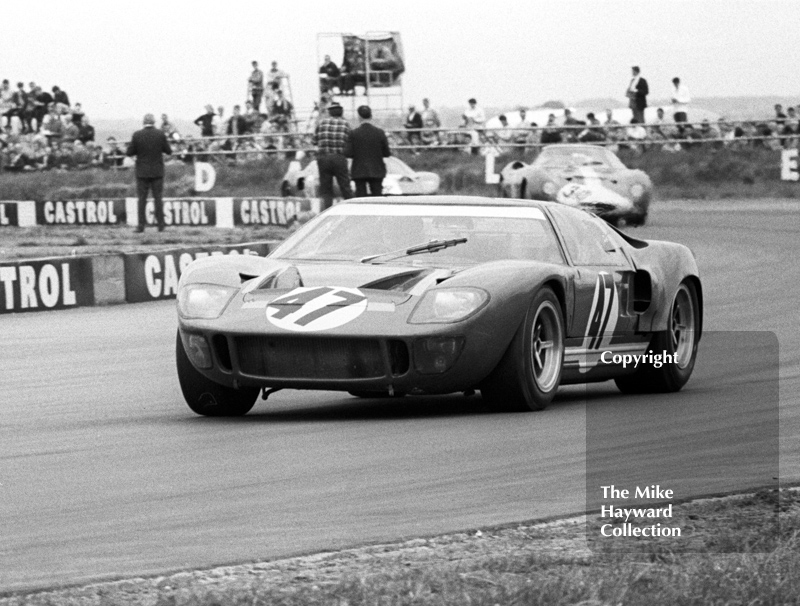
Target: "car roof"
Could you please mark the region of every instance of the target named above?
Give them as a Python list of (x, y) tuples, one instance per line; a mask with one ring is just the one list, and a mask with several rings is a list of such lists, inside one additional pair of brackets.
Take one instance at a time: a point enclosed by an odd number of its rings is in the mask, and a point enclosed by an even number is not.
[(542, 209), (554, 203), (550, 202), (504, 198), (495, 198), (478, 196), (448, 195), (421, 195), (419, 196), (390, 196), (355, 198), (340, 202), (348, 204), (381, 204), (394, 205), (398, 204), (419, 205), (475, 206), (522, 207), (530, 207)]

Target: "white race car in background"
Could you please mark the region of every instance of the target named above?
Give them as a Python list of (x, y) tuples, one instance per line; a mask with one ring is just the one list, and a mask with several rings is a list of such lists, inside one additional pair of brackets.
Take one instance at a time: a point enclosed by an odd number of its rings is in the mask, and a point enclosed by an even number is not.
[[(440, 184), (440, 178), (437, 174), (430, 172), (417, 172), (393, 155), (384, 159), (387, 170), (387, 174), (383, 182), (383, 195), (427, 195), (434, 194), (438, 191)], [(284, 196), (296, 196), (312, 198), (318, 198), (319, 173), (316, 160), (312, 161), (301, 169), (301, 159), (292, 162), (282, 181), (280, 193)], [(338, 186), (334, 183), (334, 194), (339, 196)]]

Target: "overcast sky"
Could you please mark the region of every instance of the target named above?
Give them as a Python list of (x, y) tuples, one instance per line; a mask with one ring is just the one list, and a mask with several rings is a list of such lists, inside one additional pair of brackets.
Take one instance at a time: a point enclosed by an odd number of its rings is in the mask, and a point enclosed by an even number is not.
[(800, 95), (800, 52), (797, 45), (800, 24), (799, 0), (654, 0), (614, 1), (592, 0), (457, 2), (453, 1), (283, 0), (227, 0), (212, 2), (177, 0), (98, 1), (86, 0), (70, 3), (41, 0), (34, 2), (4, 2), (0, 43), (0, 77), (50, 86), (57, 84), (67, 91), (72, 102), (81, 102), (88, 116), (96, 119), (138, 117), (148, 111), (191, 119), (202, 113), (205, 103), (229, 107), (244, 101), (251, 60), (258, 60), (266, 71), (273, 59), (290, 75), (292, 94), (299, 111), (310, 109), (317, 89), (318, 32), (400, 31), (405, 53), (404, 99), (406, 104), (430, 97), (435, 106), (462, 106), (472, 95), (486, 106), (537, 105), (552, 98), (571, 103), (587, 98), (610, 97), (623, 100), (632, 64), (640, 65), (654, 98), (669, 97), (671, 77), (680, 76), (695, 96), (771, 95)]

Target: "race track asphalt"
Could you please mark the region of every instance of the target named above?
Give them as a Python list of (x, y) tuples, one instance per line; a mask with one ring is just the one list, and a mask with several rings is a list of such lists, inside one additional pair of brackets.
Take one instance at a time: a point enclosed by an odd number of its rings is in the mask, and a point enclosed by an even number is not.
[[(591, 478), (648, 477), (648, 464), (682, 487), (679, 497), (767, 485), (778, 473), (777, 419), (780, 414), (780, 473), (783, 481), (800, 479), (800, 380), (798, 244), (798, 203), (777, 201), (656, 203), (649, 226), (631, 232), (636, 236), (681, 241), (695, 250), (705, 284), (705, 331), (695, 375), (682, 393), (663, 396), (622, 396), (610, 383), (563, 390), (548, 411), (526, 415), (498, 414), (485, 407), (479, 396), (364, 400), (333, 392), (280, 391), (240, 420), (197, 418), (183, 403), (174, 370), (175, 311), (172, 302), (0, 316), (0, 592), (258, 560), (585, 511), (587, 468)], [(776, 402), (777, 346), (780, 350), (780, 411)], [(730, 331), (773, 331), (745, 334)]]

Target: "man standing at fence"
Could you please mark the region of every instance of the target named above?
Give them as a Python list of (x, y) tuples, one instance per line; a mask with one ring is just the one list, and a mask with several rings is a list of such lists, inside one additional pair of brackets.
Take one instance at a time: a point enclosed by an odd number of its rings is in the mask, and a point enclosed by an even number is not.
[(382, 182), (387, 173), (384, 158), (391, 155), (387, 136), (383, 130), (371, 123), (372, 114), (370, 106), (362, 105), (357, 110), (360, 121), (360, 125), (350, 133), (345, 150), (345, 154), (348, 158), (352, 158), (351, 175), (355, 183), (357, 197), (372, 196), (380, 196), (382, 192)]
[(632, 78), (626, 93), (629, 100), (629, 106), (633, 113), (633, 123), (644, 123), (644, 111), (647, 106), (647, 102), (646, 98), (649, 93), (648, 82), (640, 76), (640, 68), (637, 66), (632, 66)]
[(143, 232), (146, 224), (146, 216), (145, 212), (148, 192), (152, 191), (154, 202), (156, 223), (159, 231), (163, 231), (164, 227), (163, 204), (162, 198), (164, 174), (164, 163), (163, 154), (171, 154), (172, 151), (166, 136), (161, 130), (155, 128), (155, 119), (153, 114), (147, 113), (143, 120), (144, 127), (134, 133), (127, 149), (127, 156), (136, 156), (135, 172), (137, 185), (138, 203), (138, 224), (134, 231), (139, 233)]
[(680, 78), (676, 77), (672, 79), (673, 87), (672, 99), (674, 113), (673, 118), (676, 124), (679, 124), (678, 131), (681, 136), (683, 133), (683, 128), (680, 124), (688, 121), (688, 116), (687, 112), (688, 106), (691, 100), (689, 91), (686, 85), (681, 83)]
[(347, 121), (342, 118), (344, 108), (337, 102), (333, 102), (327, 107), (328, 117), (322, 118), (315, 129), (313, 142), (317, 147), (317, 161), (319, 177), (319, 192), (321, 199), (321, 211), (331, 207), (333, 203), (333, 178), (337, 181), (343, 198), (348, 199), (352, 197), (348, 167), (344, 151), (351, 130)]

